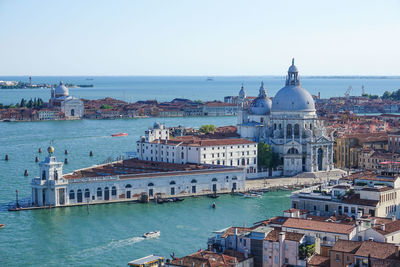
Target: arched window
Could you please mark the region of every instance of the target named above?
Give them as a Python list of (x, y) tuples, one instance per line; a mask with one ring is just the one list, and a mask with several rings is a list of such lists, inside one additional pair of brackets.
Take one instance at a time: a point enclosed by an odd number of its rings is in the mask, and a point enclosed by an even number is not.
[(71, 109), (71, 116), (75, 116), (75, 110), (73, 109)]
[(154, 186), (154, 184), (152, 182), (148, 184), (149, 187)]
[(309, 129), (312, 130), (312, 124), (310, 122)]
[(89, 189), (85, 189), (85, 198), (90, 198), (90, 193)]
[(46, 180), (46, 172), (47, 171), (43, 170), (42, 175), (42, 180)]
[(292, 134), (292, 126), (293, 125), (289, 124), (287, 126), (287, 137), (290, 137)]
[(113, 186), (112, 189), (112, 196), (116, 196), (117, 195), (117, 191), (115, 186)]
[(287, 153), (288, 154), (299, 154), (298, 150), (295, 148), (290, 148)]
[(213, 178), (212, 181), (215, 182), (217, 181), (217, 178)]
[(220, 165), (220, 160), (217, 160), (217, 165)]
[(237, 180), (237, 177), (235, 176), (231, 179), (233, 180)]
[(69, 194), (69, 198), (70, 200), (74, 200), (75, 198), (75, 194), (74, 190), (70, 190)]
[(98, 187), (97, 190), (97, 197), (102, 197), (102, 188)]
[(197, 180), (193, 179), (192, 181), (191, 179), (191, 183), (197, 183)]
[(277, 126), (275, 122), (274, 124), (274, 130), (278, 129), (277, 128)]
[(58, 171), (55, 171), (54, 174), (54, 179), (57, 180), (58, 180)]
[(171, 185), (175, 185), (176, 184), (175, 181), (171, 181), (170, 184)]
[(300, 132), (300, 128), (298, 124), (295, 124), (294, 129), (294, 134), (295, 136), (299, 136)]
[(128, 184), (124, 187), (127, 188), (131, 188), (133, 187), (129, 184)]

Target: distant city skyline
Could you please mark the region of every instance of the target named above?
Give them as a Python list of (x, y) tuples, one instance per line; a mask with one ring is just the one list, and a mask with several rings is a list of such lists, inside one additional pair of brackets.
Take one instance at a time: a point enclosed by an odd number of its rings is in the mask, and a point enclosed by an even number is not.
[(20, 1), (0, 0), (0, 22), (2, 35), (0, 45), (0, 76), (47, 76), (85, 76), (116, 75), (155, 76), (159, 75), (188, 76), (283, 75), (294, 58), (302, 76), (347, 75), (378, 75), (399, 76), (400, 53), (398, 48), (400, 37), (398, 33), (400, 0), (377, 1), (365, 0), (325, 2), (321, 1), (211, 1), (166, 1), (160, 0), (138, 1), (44, 1), (24, 0)]

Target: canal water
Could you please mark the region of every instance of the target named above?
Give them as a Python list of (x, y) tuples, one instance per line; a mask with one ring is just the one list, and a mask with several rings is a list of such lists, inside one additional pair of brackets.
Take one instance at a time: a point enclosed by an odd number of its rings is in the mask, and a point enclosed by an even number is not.
[[(0, 222), (7, 226), (0, 230), (0, 266), (126, 266), (127, 261), (153, 253), (167, 256), (173, 252), (179, 257), (206, 247), (207, 238), (211, 236), (213, 231), (233, 225), (243, 226), (279, 214), (289, 206), (289, 194), (285, 192), (265, 193), (262, 198), (248, 199), (242, 197), (226, 195), (215, 200), (204, 197), (186, 199), (182, 202), (157, 205), (153, 203), (145, 204), (125, 203), (90, 206), (89, 213), (87, 207), (82, 207), (16, 212), (7, 212), (7, 203), (15, 199), (15, 190), (18, 190), (20, 199), (30, 198), (30, 180), (38, 174), (38, 164), (34, 162), (37, 155), (42, 161), (46, 155), (46, 149), (51, 141), (55, 149), (55, 155), (61, 162), (67, 157), (70, 163), (64, 166), (64, 173), (80, 168), (103, 162), (110, 157), (114, 158), (136, 149), (136, 141), (156, 120), (171, 126), (179, 125), (197, 127), (204, 124), (227, 125), (235, 125), (236, 117), (200, 117), (196, 118), (157, 118), (99, 121), (93, 120), (8, 123), (0, 123)], [(161, 230), (161, 236), (156, 239), (146, 240), (140, 237), (146, 231)], [(130, 135), (126, 137), (110, 137), (115, 132), (126, 132)], [(214, 200), (218, 206), (215, 210), (210, 208)], [(29, 173), (28, 177), (23, 176), (25, 168)], [(9, 161), (4, 160), (5, 154), (9, 154)], [(43, 154), (38, 153), (39, 146), (43, 149)], [(65, 148), (69, 151), (68, 155), (64, 155)], [(94, 157), (88, 156), (92, 149)]]

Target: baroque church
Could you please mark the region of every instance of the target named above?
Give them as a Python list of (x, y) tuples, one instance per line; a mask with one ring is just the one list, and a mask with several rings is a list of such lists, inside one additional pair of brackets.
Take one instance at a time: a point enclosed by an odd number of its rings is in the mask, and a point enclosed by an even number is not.
[(84, 106), (83, 101), (79, 99), (69, 95), (69, 89), (61, 82), (56, 88), (51, 88), (51, 97), (49, 101), (51, 107), (57, 108), (62, 111), (67, 119), (81, 119), (84, 114)]
[(283, 163), (283, 174), (289, 176), (304, 172), (330, 171), (334, 169), (333, 156), (333, 138), (328, 135), (322, 121), (318, 120), (316, 112), (314, 100), (310, 93), (301, 86), (298, 69), (294, 64), (294, 58), (292, 64), (289, 68), (285, 86), (271, 99), (267, 95), (262, 81), (258, 97), (251, 101), (246, 95), (244, 88), (242, 87), (239, 93), (238, 102), (238, 133), (243, 138), (255, 141), (269, 144), (274, 152), (279, 153)]

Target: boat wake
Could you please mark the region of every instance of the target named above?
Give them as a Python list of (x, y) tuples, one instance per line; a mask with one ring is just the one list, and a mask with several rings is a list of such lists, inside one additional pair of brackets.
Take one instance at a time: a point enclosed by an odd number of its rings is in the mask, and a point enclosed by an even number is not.
[(79, 257), (85, 257), (97, 255), (110, 250), (127, 246), (128, 246), (142, 241), (146, 239), (143, 237), (133, 237), (129, 238), (120, 240), (114, 240), (107, 244), (87, 249), (83, 250), (76, 255)]

